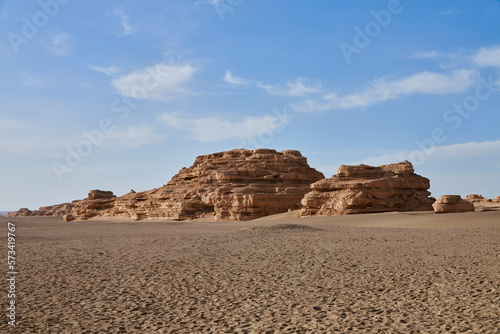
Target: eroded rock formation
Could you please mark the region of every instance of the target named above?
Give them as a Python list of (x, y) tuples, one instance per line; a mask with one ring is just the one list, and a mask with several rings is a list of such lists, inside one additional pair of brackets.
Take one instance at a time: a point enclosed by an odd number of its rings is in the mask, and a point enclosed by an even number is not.
[(71, 203), (66, 203), (49, 206), (41, 207), (37, 210), (32, 211), (26, 208), (23, 208), (15, 212), (11, 212), (6, 215), (9, 217), (32, 216), (62, 216), (70, 212), (74, 204), (73, 202)]
[(149, 217), (159, 217), (177, 220), (204, 218), (219, 220), (248, 220), (273, 214), (285, 212), (289, 209), (295, 210), (301, 207), (300, 201), (309, 188), (310, 184), (323, 178), (323, 174), (310, 167), (300, 152), (293, 150), (278, 152), (268, 149), (247, 150), (238, 149), (197, 157), (192, 167), (181, 169), (168, 184), (160, 188), (144, 192), (130, 193), (117, 199), (109, 215), (124, 215), (137, 219)]
[(302, 201), (303, 208), (299, 214), (305, 216), (319, 215), (317, 216), (400, 211), (432, 211), (432, 200), (429, 196), (430, 181), (426, 178), (415, 174), (412, 164), (407, 161), (376, 167), (364, 165), (350, 166), (340, 166), (337, 174), (330, 178), (321, 180), (311, 184), (311, 191), (305, 195)]
[(100, 215), (104, 213), (108, 210), (113, 207), (116, 197), (111, 191), (91, 190), (89, 193), (87, 198), (82, 200), (72, 202), (73, 206), (69, 212), (62, 217), (63, 221), (71, 221), (77, 219), (84, 220)]
[(464, 199), (462, 199), (460, 195), (442, 195), (433, 205), (434, 211), (437, 213), (452, 213), (469, 212), (474, 211), (474, 205), (470, 202)]
[(477, 203), (487, 203), (492, 202), (492, 200), (484, 197), (482, 195), (472, 194), (471, 194), (466, 196), (465, 200), (469, 202), (474, 204)]
[(267, 149), (249, 150), (240, 149), (197, 157), (192, 167), (181, 169), (168, 184), (160, 188), (142, 192), (133, 191), (117, 199), (111, 192), (91, 191), (88, 198), (75, 203), (71, 211), (62, 218), (66, 221), (87, 219), (97, 216), (123, 216), (135, 219), (152, 218), (165, 218), (171, 220), (181, 220), (202, 218), (217, 220), (248, 220), (301, 208), (300, 201), (308, 190), (310, 184), (323, 178), (323, 174), (310, 167), (306, 159), (298, 151), (290, 150), (279, 152)]

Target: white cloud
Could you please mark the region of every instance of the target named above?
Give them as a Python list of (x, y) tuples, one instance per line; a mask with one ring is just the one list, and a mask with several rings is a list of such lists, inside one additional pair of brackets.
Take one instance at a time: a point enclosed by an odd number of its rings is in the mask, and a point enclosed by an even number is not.
[(90, 87), (90, 85), (86, 82), (82, 82), (81, 85), (81, 87), (86, 88)]
[(434, 59), (441, 58), (447, 55), (438, 52), (436, 51), (428, 51), (418, 50), (420, 51), (416, 51), (413, 55), (412, 53), (411, 58), (422, 59)]
[(133, 32), (132, 28), (129, 22), (129, 17), (126, 15), (120, 10), (116, 10), (116, 14), (120, 17), (120, 23), (122, 27), (123, 31), (117, 34), (119, 36), (126, 36), (132, 34)]
[(268, 131), (272, 131), (277, 129), (285, 124), (275, 116), (266, 115), (257, 117), (246, 117), (243, 121), (235, 122), (220, 119), (219, 117), (195, 118), (183, 117), (182, 113), (165, 113), (159, 116), (159, 120), (163, 122), (168, 126), (175, 129), (185, 131), (190, 134), (189, 138), (203, 142), (215, 142), (230, 139), (247, 140)]
[(44, 83), (42, 79), (32, 76), (29, 75), (25, 73), (23, 73), (22, 84), (26, 86), (35, 88), (44, 86)]
[(108, 67), (93, 66), (89, 66), (89, 68), (95, 71), (103, 73), (111, 76), (115, 74), (120, 72), (116, 65), (112, 65)]
[(238, 85), (246, 85), (250, 83), (252, 81), (239, 77), (234, 77), (229, 70), (226, 70), (225, 76), (224, 77), (224, 81), (225, 81), (231, 84)]
[(263, 89), (270, 94), (276, 95), (291, 96), (303, 96), (312, 93), (316, 93), (321, 92), (321, 83), (312, 83), (306, 84), (304, 78), (298, 78), (294, 81), (288, 81), (285, 87), (279, 86), (265, 85), (258, 82), (257, 86)]
[(52, 36), (50, 43), (47, 47), (52, 54), (56, 56), (66, 56), (70, 54), (73, 50), (73, 37), (65, 33), (59, 33)]
[(115, 129), (107, 134), (103, 143), (105, 147), (112, 148), (118, 147), (123, 148), (138, 148), (143, 146), (157, 143), (163, 140), (162, 135), (158, 134), (154, 127), (150, 125), (141, 125), (143, 126), (131, 127), (119, 130)]
[(491, 66), (496, 67), (500, 67), (500, 46), (493, 46), (486, 48), (482, 48), (475, 54), (474, 58), (474, 62), (478, 65), (483, 67), (487, 67)]
[(167, 100), (190, 92), (185, 88), (185, 84), (190, 80), (197, 69), (189, 65), (176, 66), (174, 65), (159, 64), (152, 67), (126, 75), (113, 80), (112, 85), (123, 95), (136, 98), (143, 98), (155, 100)]
[(455, 8), (454, 9), (450, 9), (442, 12), (439, 12), (438, 15), (451, 15), (458, 14), (464, 12), (464, 10), (460, 10)]
[(292, 108), (298, 111), (330, 110), (335, 109), (350, 109), (359, 107), (363, 107), (413, 94), (425, 94), (438, 95), (464, 92), (474, 84), (478, 77), (479, 73), (475, 70), (459, 69), (446, 74), (435, 73), (431, 72), (422, 72), (400, 80), (388, 81), (384, 79), (378, 79), (369, 87), (363, 91), (339, 97), (336, 93), (331, 93), (324, 96), (322, 100), (307, 100), (299, 104), (292, 105)]
[[(420, 164), (427, 161), (456, 160), (456, 159), (469, 160), (472, 158), (487, 157), (500, 157), (500, 140), (496, 141), (472, 142), (458, 144), (438, 146), (427, 148), (422, 150), (417, 148), (417, 150), (405, 152), (398, 152), (391, 154), (371, 157), (364, 160), (361, 163), (372, 165), (378, 165), (391, 163), (408, 160), (416, 164)], [(415, 161), (416, 159), (420, 161)]]

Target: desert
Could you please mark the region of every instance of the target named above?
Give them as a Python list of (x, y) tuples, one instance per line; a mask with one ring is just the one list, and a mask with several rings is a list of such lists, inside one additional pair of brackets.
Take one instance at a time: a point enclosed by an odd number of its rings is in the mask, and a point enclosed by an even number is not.
[(195, 0), (137, 1), (0, 0), (0, 69), (0, 248), (3, 282), (0, 286), (0, 333), (140, 333), (239, 333), (257, 334), (306, 333), (489, 333), (500, 333), (500, 0), (384, 1)]
[[(15, 330), (19, 333), (318, 333), (348, 332), (367, 333), (497, 333), (500, 323), (500, 207), (491, 207), (484, 211), (438, 215), (431, 212), (385, 213), (299, 218), (296, 211), (249, 221), (215, 222), (175, 222), (151, 219), (138, 222), (116, 218), (93, 218), (87, 221), (63, 222), (57, 217), (0, 217), (3, 226), (9, 221), (15, 224), (18, 231), (18, 283), (22, 291), (18, 297), (18, 322)], [(6, 309), (6, 299), (2, 299), (1, 309)], [(8, 331), (8, 324), (2, 323), (2, 331)], [(7, 252), (3, 243), (0, 252)]]

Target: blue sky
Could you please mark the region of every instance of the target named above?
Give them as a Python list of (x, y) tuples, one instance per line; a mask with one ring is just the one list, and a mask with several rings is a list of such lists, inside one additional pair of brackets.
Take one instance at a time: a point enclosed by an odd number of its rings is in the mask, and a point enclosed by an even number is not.
[(388, 1), (284, 1), (234, 0), (164, 1), (75, 1), (64, 0), (0, 1), (0, 50), (3, 58), (0, 67), (0, 210), (32, 208), (84, 198), (91, 189), (111, 190), (118, 195), (160, 187), (182, 168), (190, 166), (198, 155), (239, 148), (299, 149), (312, 166), (330, 177), (341, 164), (384, 164), (409, 159), (419, 174), (430, 178), (432, 195), (479, 193), (492, 198), (500, 195), (500, 11), (499, 0)]

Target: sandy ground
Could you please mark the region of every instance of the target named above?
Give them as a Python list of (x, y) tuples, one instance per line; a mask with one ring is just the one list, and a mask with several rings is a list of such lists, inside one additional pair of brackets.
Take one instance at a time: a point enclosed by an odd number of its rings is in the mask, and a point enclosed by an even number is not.
[[(290, 213), (248, 222), (216, 223), (177, 223), (156, 221), (124, 222), (114, 219), (64, 223), (54, 218), (0, 218), (2, 235), (7, 235), (7, 221), (16, 223), (17, 297), (17, 327), (7, 326), (7, 283), (1, 286), (0, 306), (2, 310), (0, 331), (22, 333), (391, 333), (498, 333), (500, 329), (500, 210), (493, 208), (482, 212), (440, 215), (432, 213), (394, 213), (297, 219)], [(1, 237), (0, 253), (7, 257), (7, 240)], [(6, 275), (6, 261), (2, 261), (2, 269)]]

